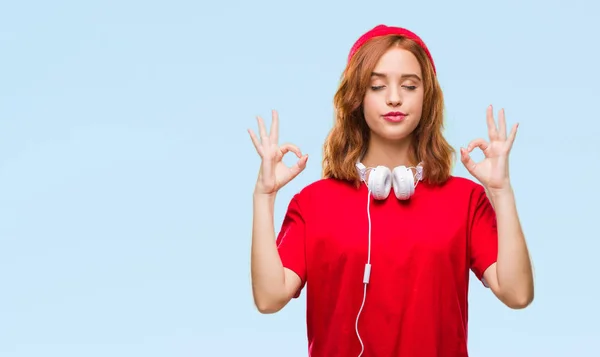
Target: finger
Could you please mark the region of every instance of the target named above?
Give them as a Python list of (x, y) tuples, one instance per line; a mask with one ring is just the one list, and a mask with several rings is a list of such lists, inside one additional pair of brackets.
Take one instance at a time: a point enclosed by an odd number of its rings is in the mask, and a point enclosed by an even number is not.
[(251, 138), (253, 144), (258, 154), (262, 157), (262, 152), (259, 140), (254, 132), (250, 129), (248, 129), (249, 134)]
[(272, 157), (266, 157), (268, 158), (263, 158), (261, 171), (263, 180), (267, 182), (272, 182), (275, 174), (273, 165), (274, 161)]
[(498, 123), (498, 138), (501, 140), (506, 140), (506, 134), (507, 136), (506, 129), (505, 110), (502, 108), (499, 113), (498, 118), (499, 116)]
[(294, 178), (306, 168), (306, 164), (308, 159), (308, 154), (307, 154), (303, 156), (289, 169), (290, 175), (290, 180)]
[(480, 148), (484, 153), (485, 154), (487, 149), (489, 148), (489, 143), (485, 140), (481, 138), (479, 138), (474, 140), (469, 143), (466, 149), (468, 153), (472, 152), (475, 148)]
[(493, 109), (492, 105), (489, 105), (487, 109), (486, 118), (487, 119), (488, 133), (490, 140), (494, 140), (498, 137), (497, 130), (493, 115)]
[(461, 157), (461, 161), (467, 170), (471, 173), (473, 173), (475, 169), (477, 164), (473, 161), (469, 154), (467, 150), (463, 148), (460, 149)]
[(272, 121), (270, 135), (270, 140), (272, 144), (277, 144), (278, 140), (279, 128), (279, 120), (278, 113), (275, 109), (272, 112)]
[(512, 146), (516, 137), (517, 132), (519, 124), (518, 123), (514, 125), (513, 126), (507, 140), (509, 144), (509, 147), (512, 148)]
[(263, 142), (268, 138), (265, 126), (264, 121), (261, 116), (257, 116), (257, 121), (259, 126), (259, 130), (261, 142)]
[(291, 152), (295, 153), (298, 158), (301, 158), (302, 154), (300, 149), (296, 146), (292, 144), (288, 143), (287, 143), (280, 146), (280, 150), (282, 153), (284, 155), (291, 151)]

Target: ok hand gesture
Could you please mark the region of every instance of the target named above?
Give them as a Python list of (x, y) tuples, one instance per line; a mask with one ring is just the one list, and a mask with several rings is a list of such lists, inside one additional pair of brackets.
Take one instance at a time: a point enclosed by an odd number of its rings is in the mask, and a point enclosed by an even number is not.
[[(491, 104), (487, 109), (487, 120), (489, 143), (483, 139), (473, 140), (466, 149), (461, 148), (461, 160), (466, 168), (487, 190), (492, 192), (510, 188), (508, 157), (517, 133), (518, 124), (515, 124), (512, 128), (509, 135), (507, 136), (505, 115), (504, 110), (500, 110), (497, 127), (494, 118)], [(485, 159), (478, 163), (474, 162), (471, 158), (469, 154), (477, 147), (481, 149), (485, 155)]]
[[(270, 195), (275, 194), (278, 190), (289, 182), (305, 169), (308, 158), (308, 155), (302, 155), (300, 149), (292, 144), (278, 145), (278, 138), (279, 120), (277, 111), (272, 110), (272, 121), (271, 130), (268, 135), (262, 117), (257, 117), (260, 139), (256, 135), (251, 129), (248, 129), (251, 139), (262, 161), (257, 182), (255, 189), (255, 194), (265, 194)], [(287, 167), (282, 160), (284, 155), (290, 151), (296, 154), (299, 159), (293, 166)]]

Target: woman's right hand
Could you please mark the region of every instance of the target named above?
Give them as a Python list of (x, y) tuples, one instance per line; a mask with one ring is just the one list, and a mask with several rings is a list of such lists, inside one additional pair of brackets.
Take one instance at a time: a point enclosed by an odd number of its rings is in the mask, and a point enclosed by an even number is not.
[[(308, 158), (308, 155), (303, 155), (298, 147), (292, 144), (278, 145), (278, 138), (279, 120), (277, 111), (272, 110), (272, 121), (271, 130), (268, 135), (262, 117), (257, 117), (260, 139), (255, 134), (251, 129), (248, 129), (251, 139), (262, 161), (255, 190), (255, 194), (261, 194), (272, 195), (289, 182), (305, 169)], [(299, 159), (293, 166), (289, 167), (284, 164), (282, 160), (284, 155), (290, 151), (296, 154)]]

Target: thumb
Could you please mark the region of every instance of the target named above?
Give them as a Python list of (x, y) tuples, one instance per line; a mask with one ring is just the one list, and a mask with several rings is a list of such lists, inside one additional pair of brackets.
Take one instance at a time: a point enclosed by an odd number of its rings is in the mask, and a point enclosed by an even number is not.
[(477, 165), (472, 159), (469, 154), (467, 150), (461, 147), (460, 149), (461, 157), (461, 161), (465, 167), (469, 172), (469, 173), (473, 174), (474, 171)]

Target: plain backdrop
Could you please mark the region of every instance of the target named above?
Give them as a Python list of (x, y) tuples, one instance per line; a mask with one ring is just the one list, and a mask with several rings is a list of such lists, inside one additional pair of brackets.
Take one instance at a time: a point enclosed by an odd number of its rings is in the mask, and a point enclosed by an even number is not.
[[(252, 303), (249, 275), (252, 192), (260, 163), (246, 131), (256, 127), (255, 115), (263, 115), (269, 124), (271, 108), (280, 110), (280, 140), (294, 143), (311, 156), (306, 170), (280, 192), (276, 205), (277, 230), (292, 194), (319, 178), (322, 143), (333, 123), (332, 100), (350, 47), (361, 34), (380, 23), (410, 28), (426, 41), (435, 60), (446, 99), (446, 136), (456, 149), (479, 137), (486, 138), (485, 107), (506, 108), (508, 124), (521, 123), (511, 158), (512, 181), (535, 267), (536, 293), (534, 304), (522, 311), (509, 310), (476, 281), (471, 281), (469, 346), (472, 356), (600, 356), (597, 268), (599, 246), (598, 235), (599, 100), (598, 5), (591, 1), (312, 1), (43, 1), (4, 1), (0, 5), (0, 357), (307, 356), (304, 294), (276, 315), (259, 315)], [(459, 160), (453, 174), (469, 177)]]

